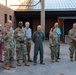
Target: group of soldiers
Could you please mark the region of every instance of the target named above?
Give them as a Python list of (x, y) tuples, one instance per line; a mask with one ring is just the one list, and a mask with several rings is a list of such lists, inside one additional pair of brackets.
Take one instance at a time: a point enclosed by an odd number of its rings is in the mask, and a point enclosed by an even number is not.
[(29, 66), (27, 63), (26, 56), (27, 52), (26, 47), (26, 35), (25, 28), (23, 26), (23, 22), (22, 21), (18, 22), (18, 29), (17, 27), (14, 31), (13, 29), (12, 26), (12, 21), (8, 20), (6, 26), (5, 24), (5, 28), (3, 32), (4, 44), (4, 69), (16, 68), (15, 67), (13, 64), (14, 57), (13, 59), (14, 55), (14, 51), (16, 46), (16, 53), (17, 57), (16, 55), (17, 59), (17, 66), (21, 66), (20, 59), (21, 59), (20, 56), (22, 51), (22, 58), (25, 66)]
[[(59, 59), (60, 45), (60, 38), (61, 32), (59, 28), (58, 27), (58, 24), (59, 23), (55, 23), (53, 28), (51, 28), (49, 36), (50, 47), (51, 51), (51, 62), (56, 62), (54, 61), (59, 62), (58, 59)], [(70, 61), (71, 61), (75, 60), (76, 62), (76, 23), (73, 23), (73, 25), (72, 29), (70, 29), (68, 33), (70, 40), (69, 50), (70, 52), (69, 57), (70, 55)], [(75, 52), (75, 57), (73, 56), (74, 54)], [(57, 27), (58, 29), (57, 31)]]
[[(32, 32), (30, 28), (29, 27), (30, 23), (28, 22), (25, 23), (25, 27), (23, 27), (23, 22), (21, 21), (18, 22), (18, 27), (14, 30), (13, 31), (12, 25), (12, 21), (10, 20), (9, 19), (5, 25), (5, 27), (3, 31), (4, 46), (4, 50), (3, 48), (4, 52), (4, 69), (10, 70), (8, 69), (12, 68), (16, 68), (17, 67), (13, 64), (14, 58), (14, 53), (16, 49), (16, 54), (17, 66), (21, 66), (21, 61), (20, 60), (22, 59), (25, 66), (29, 66), (28, 61), (31, 62), (33, 61), (31, 60), (30, 59), (30, 53), (31, 45), (31, 41), (32, 39), (35, 45), (34, 50), (34, 65), (38, 64), (37, 63), (37, 59), (38, 51), (40, 51), (40, 64), (45, 64), (43, 61), (43, 43), (42, 43), (44, 40), (44, 35), (41, 31), (41, 27), (39, 24), (37, 27), (37, 31), (35, 32), (34, 33), (32, 37), (32, 33), (30, 32)], [(27, 58), (28, 56), (28, 60)]]
[[(16, 48), (16, 54), (17, 66), (21, 66), (21, 64), (20, 60), (22, 59), (25, 66), (29, 66), (28, 61), (31, 62), (33, 61), (31, 59), (30, 61), (30, 57), (31, 43), (31, 39), (34, 43), (34, 57), (33, 59), (35, 60), (33, 60), (35, 66), (37, 64), (37, 60), (38, 52), (40, 53), (40, 64), (45, 65), (44, 61), (43, 60), (44, 55), (43, 44), (44, 38), (44, 34), (45, 33), (41, 32), (41, 25), (38, 25), (37, 27), (37, 31), (34, 32), (32, 37), (32, 30), (29, 28), (30, 24), (31, 23), (27, 22), (25, 23), (25, 27), (23, 27), (23, 22), (21, 21), (18, 22), (18, 27), (14, 30), (13, 31), (12, 25), (12, 21), (10, 20), (8, 20), (3, 31), (4, 46), (3, 51), (4, 49), (4, 69), (10, 70), (8, 69), (12, 68), (16, 68), (17, 67), (13, 64), (14, 58), (14, 53)], [(59, 62), (60, 56), (59, 58), (60, 54), (60, 39), (61, 31), (58, 27), (58, 23), (57, 22), (53, 25), (55, 26), (50, 29), (49, 38), (50, 45), (51, 55), (51, 62)], [(76, 59), (76, 44), (75, 46), (76, 42), (76, 22), (75, 24), (74, 22), (73, 27), (69, 32), (70, 42), (70, 48), (69, 46), (70, 54), (70, 60), (73, 61), (73, 55), (75, 51), (75, 61)], [(27, 58), (28, 55), (28, 60)]]

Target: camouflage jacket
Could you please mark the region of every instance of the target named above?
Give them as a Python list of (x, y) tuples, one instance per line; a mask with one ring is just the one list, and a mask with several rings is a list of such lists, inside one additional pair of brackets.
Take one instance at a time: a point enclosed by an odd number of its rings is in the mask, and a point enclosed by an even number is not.
[(71, 29), (69, 30), (69, 34), (70, 42), (76, 41), (74, 40), (76, 37), (76, 29)]
[(49, 37), (49, 41), (51, 45), (51, 46), (55, 46), (58, 45), (58, 34), (57, 33), (53, 33), (51, 32)]
[(13, 28), (5, 28), (3, 32), (3, 37), (5, 42), (12, 42), (14, 39), (14, 32)]
[[(14, 35), (16, 42), (16, 43), (22, 41), (26, 41), (26, 35), (25, 28), (19, 28), (19, 27), (15, 29)], [(18, 36), (19, 33), (23, 34), (21, 35), (23, 36)]]

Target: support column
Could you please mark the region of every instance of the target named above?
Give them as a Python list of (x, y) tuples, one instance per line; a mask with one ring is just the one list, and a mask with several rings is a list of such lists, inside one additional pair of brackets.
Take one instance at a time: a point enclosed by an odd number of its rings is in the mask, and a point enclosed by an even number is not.
[(5, 0), (6, 8), (7, 6), (7, 0)]
[(63, 18), (63, 23), (62, 30), (63, 28), (62, 32), (62, 36), (63, 38), (62, 39), (64, 44), (65, 40), (64, 29), (64, 20)]
[(41, 23), (42, 29), (41, 29), (44, 34), (45, 34), (45, 0), (40, 0), (41, 2)]

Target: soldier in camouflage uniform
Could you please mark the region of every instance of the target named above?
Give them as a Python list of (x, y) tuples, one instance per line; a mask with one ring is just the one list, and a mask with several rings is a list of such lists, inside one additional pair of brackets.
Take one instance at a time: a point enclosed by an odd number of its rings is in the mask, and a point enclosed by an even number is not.
[(46, 64), (43, 62), (43, 43), (42, 43), (44, 40), (44, 35), (41, 31), (41, 27), (42, 26), (38, 25), (36, 33), (35, 31), (33, 35), (34, 48), (34, 65), (38, 64), (37, 63), (37, 60), (38, 52), (40, 52), (40, 64), (44, 64), (42, 65)]
[[(60, 39), (61, 31), (59, 27), (58, 28), (58, 24), (57, 21), (54, 25), (54, 26), (56, 29), (56, 33), (57, 33), (59, 38), (58, 39), (58, 44), (59, 42), (58, 49), (58, 59), (60, 59)], [(50, 30), (50, 34), (52, 29), (52, 27)]]
[(21, 66), (20, 59), (21, 53), (19, 52), (22, 52), (23, 59), (25, 66), (29, 66), (27, 63), (26, 58), (27, 52), (26, 47), (25, 43), (26, 45), (26, 35), (25, 28), (23, 26), (23, 22), (21, 21), (19, 21), (18, 26), (18, 28), (16, 28), (14, 33), (16, 42), (16, 46), (17, 58), (17, 66)]
[(75, 51), (75, 62), (76, 60), (76, 23), (74, 23), (73, 26), (73, 28), (69, 30), (69, 32), (70, 44), (69, 51), (70, 49), (70, 61), (73, 61), (73, 56)]
[(1, 23), (0, 25), (0, 62), (3, 62), (2, 57), (2, 52), (4, 43), (2, 33), (3, 35), (3, 29)]
[(58, 59), (58, 34), (56, 32), (56, 28), (52, 28), (52, 30), (49, 36), (50, 45), (51, 53), (51, 61), (54, 62), (54, 61), (59, 62)]
[(12, 21), (8, 20), (7, 22), (7, 26), (5, 28), (3, 33), (4, 43), (4, 69), (16, 68), (15, 67), (13, 64), (13, 60), (14, 52), (14, 40), (13, 42), (14, 38), (14, 34), (13, 29), (12, 27), (11, 29)]

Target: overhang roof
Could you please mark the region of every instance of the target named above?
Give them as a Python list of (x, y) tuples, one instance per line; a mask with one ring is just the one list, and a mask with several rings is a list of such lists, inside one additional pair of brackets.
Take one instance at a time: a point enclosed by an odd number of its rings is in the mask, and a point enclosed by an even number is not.
[[(57, 16), (68, 16), (68, 17), (72, 16), (73, 17), (74, 16), (75, 18), (76, 14), (76, 0), (45, 0), (45, 13), (46, 17)], [(40, 12), (41, 8), (40, 3), (39, 4), (33, 7), (26, 9), (15, 10), (15, 13), (16, 17), (25, 17), (23, 16), (28, 17), (34, 17), (32, 18), (36, 17), (40, 17)], [(36, 5), (34, 4), (38, 3), (39, 0), (33, 0), (32, 4), (30, 5)]]
[[(75, 17), (76, 15), (76, 11), (45, 11), (45, 15), (46, 19), (48, 16), (48, 18), (53, 17), (58, 17), (56, 16), (60, 17), (58, 16), (64, 16), (65, 17), (66, 16), (71, 17)], [(14, 12), (16, 17), (19, 18), (19, 17), (22, 18), (20, 17), (31, 18), (37, 18), (38, 17), (39, 19), (40, 15), (40, 11), (16, 11)]]
[[(54, 10), (76, 10), (76, 0), (44, 0), (45, 2), (45, 9)], [(32, 9), (41, 9), (40, 2), (39, 4), (33, 7)], [(35, 4), (40, 0), (34, 0), (33, 4)]]
[[(69, 11), (69, 10), (75, 11), (76, 10), (76, 0), (44, 0), (45, 1), (45, 9), (46, 11)], [(39, 0), (32, 0), (32, 4), (30, 4), (29, 8), (25, 8), (25, 5), (28, 5), (28, 4), (24, 4), (20, 6), (21, 7), (21, 9), (18, 8), (17, 10), (14, 11), (21, 10), (21, 11), (24, 10), (24, 11), (34, 11), (34, 10), (37, 11), (41, 9), (41, 5), (40, 3)], [(31, 5), (34, 5), (37, 4), (36, 6), (31, 6)], [(37, 3), (38, 3), (38, 4)]]

